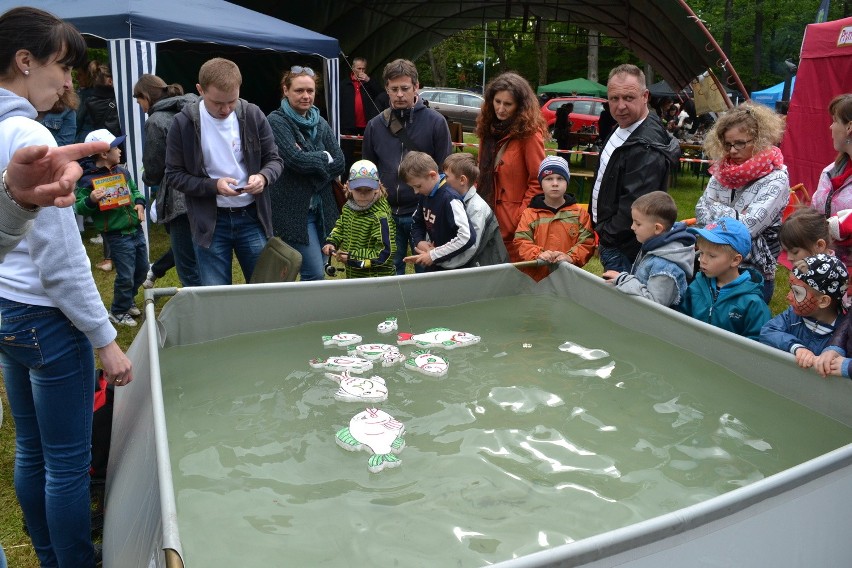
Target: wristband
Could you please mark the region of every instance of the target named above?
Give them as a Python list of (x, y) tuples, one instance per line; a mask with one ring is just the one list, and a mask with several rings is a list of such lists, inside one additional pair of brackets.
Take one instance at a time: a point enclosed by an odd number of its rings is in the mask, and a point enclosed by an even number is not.
[(2, 184), (5, 192), (10, 201), (17, 207), (21, 210), (26, 212), (31, 213), (39, 209), (37, 205), (31, 208), (25, 207), (18, 202), (12, 195), (9, 190), (8, 185), (6, 179), (7, 170), (5, 168), (2, 173)]

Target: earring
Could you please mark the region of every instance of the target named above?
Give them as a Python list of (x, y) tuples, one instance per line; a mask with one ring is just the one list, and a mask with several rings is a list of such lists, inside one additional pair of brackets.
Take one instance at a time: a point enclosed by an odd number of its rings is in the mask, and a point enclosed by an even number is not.
[(24, 75), (27, 76), (31, 73), (30, 72), (28, 69), (23, 71)]

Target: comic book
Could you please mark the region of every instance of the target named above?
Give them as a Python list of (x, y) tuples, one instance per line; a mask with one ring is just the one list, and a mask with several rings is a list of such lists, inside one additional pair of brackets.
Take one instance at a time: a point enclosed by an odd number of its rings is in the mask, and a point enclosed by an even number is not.
[(116, 173), (92, 179), (93, 189), (104, 189), (105, 193), (99, 202), (99, 209), (103, 211), (129, 205), (131, 204), (131, 192), (124, 173)]

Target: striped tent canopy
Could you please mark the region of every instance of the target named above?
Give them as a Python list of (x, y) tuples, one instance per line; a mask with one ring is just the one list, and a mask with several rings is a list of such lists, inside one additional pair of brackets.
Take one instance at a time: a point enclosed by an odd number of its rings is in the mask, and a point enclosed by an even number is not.
[[(337, 130), (338, 43), (335, 39), (222, 0), (80, 0), (32, 0), (27, 4), (48, 11), (73, 24), (86, 36), (106, 41), (109, 51), (120, 121), (127, 138), (127, 168), (140, 180), (145, 115), (132, 98), (132, 87), (143, 73), (157, 73), (157, 45), (169, 42), (184, 42), (188, 44), (204, 44), (201, 49), (212, 44), (245, 50), (266, 50), (270, 52), (293, 52), (321, 57), (325, 63), (325, 91), (332, 125)], [(277, 91), (277, 83), (268, 86), (270, 91)]]

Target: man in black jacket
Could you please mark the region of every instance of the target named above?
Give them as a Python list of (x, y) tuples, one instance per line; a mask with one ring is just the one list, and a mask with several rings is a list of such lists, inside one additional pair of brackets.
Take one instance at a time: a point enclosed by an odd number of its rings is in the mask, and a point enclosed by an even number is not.
[[(340, 120), (341, 134), (363, 136), (367, 122), (388, 106), (377, 103), (377, 98), (383, 91), (381, 84), (377, 81), (371, 79), (366, 73), (367, 61), (362, 57), (354, 57), (352, 61), (352, 71), (341, 80), (340, 89)], [(354, 154), (356, 148), (360, 148), (360, 144), (353, 140), (342, 140), (341, 145), (345, 160), (345, 172), (355, 161)]]
[(668, 134), (657, 116), (649, 114), (647, 103), (649, 95), (644, 74), (636, 65), (625, 64), (615, 68), (610, 72), (607, 86), (609, 109), (618, 126), (607, 139), (601, 154), (589, 209), (595, 229), (600, 239), (599, 254), (604, 270), (629, 271), (633, 261), (641, 248), (631, 228), (632, 222), (631, 208), (634, 201), (640, 196), (657, 190), (667, 191), (670, 170), (677, 162), (681, 153), (678, 141)]

